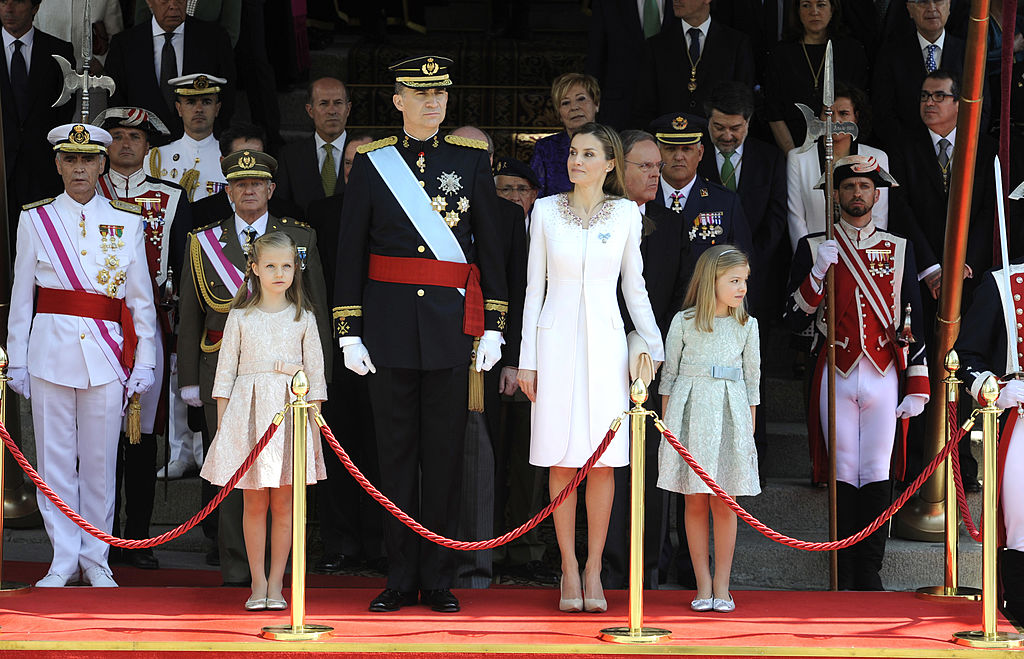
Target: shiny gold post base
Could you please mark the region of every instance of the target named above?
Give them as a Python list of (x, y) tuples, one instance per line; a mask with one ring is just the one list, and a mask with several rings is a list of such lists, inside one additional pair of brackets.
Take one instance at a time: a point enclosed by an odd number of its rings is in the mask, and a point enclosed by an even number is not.
[(260, 636), (264, 639), (298, 641), (303, 641), (318, 640), (330, 636), (334, 628), (329, 626), (316, 624), (304, 624), (297, 627), (290, 625), (276, 625), (263, 627)]
[(670, 638), (671, 634), (669, 630), (660, 628), (646, 627), (631, 630), (629, 627), (614, 627), (602, 629), (599, 636), (600, 640), (610, 642), (632, 644), (640, 644), (655, 643)]
[(998, 649), (1024, 647), (1024, 635), (1016, 633), (998, 632), (987, 634), (983, 630), (960, 631), (953, 635), (953, 640), (956, 644), (975, 648)]
[(948, 588), (944, 586), (931, 586), (917, 589), (917, 598), (930, 601), (953, 602), (958, 602), (979, 601), (981, 598), (982, 590), (968, 587), (960, 587)]

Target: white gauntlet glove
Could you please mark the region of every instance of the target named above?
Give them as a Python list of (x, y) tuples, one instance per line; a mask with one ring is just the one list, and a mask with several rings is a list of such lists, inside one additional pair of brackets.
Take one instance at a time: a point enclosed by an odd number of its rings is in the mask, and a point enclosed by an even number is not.
[(203, 405), (200, 396), (200, 389), (198, 385), (192, 385), (180, 388), (179, 394), (182, 400), (190, 407), (202, 407)]
[(133, 369), (126, 385), (126, 393), (128, 398), (137, 393), (141, 394), (147, 392), (153, 385), (155, 381), (154, 367), (142, 367), (140, 366)]
[(838, 262), (839, 258), (839, 249), (838, 242), (834, 240), (827, 240), (818, 246), (815, 262), (811, 270), (812, 276), (819, 280), (823, 280), (829, 268)]
[(361, 343), (357, 343), (344, 346), (343, 351), (345, 367), (359, 375), (365, 375), (368, 373), (375, 373), (376, 369), (371, 360), (367, 348)]
[(27, 371), (27, 367), (10, 367), (7, 375), (11, 378), (8, 383), (8, 387), (17, 393), (21, 395), (26, 399), (30, 399), (30, 394), (29, 375)]
[(916, 394), (908, 394), (903, 400), (896, 409), (896, 414), (897, 418), (908, 419), (917, 416), (923, 412), (927, 399), (923, 396)]
[(488, 371), (501, 359), (501, 336), (500, 332), (493, 330), (485, 330), (483, 335), (479, 340), (476, 353), (475, 370), (479, 372), (484, 371)]
[(1024, 381), (1018, 380), (1011, 380), (1003, 387), (997, 400), (996, 404), (1000, 409), (1004, 409), (1016, 406), (1024, 402)]

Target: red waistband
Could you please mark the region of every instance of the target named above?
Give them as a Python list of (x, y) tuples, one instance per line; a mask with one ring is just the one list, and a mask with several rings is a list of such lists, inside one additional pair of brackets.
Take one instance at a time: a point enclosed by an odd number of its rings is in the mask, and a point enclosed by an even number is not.
[(133, 367), (137, 342), (137, 337), (130, 312), (124, 299), (110, 298), (100, 294), (71, 290), (45, 288), (39, 287), (36, 305), (36, 313), (43, 313), (67, 315), (119, 323), (122, 327), (123, 343), (121, 362), (128, 370)]
[(405, 284), (464, 288), (466, 292), (465, 298), (463, 332), (472, 336), (482, 336), (484, 329), (484, 309), (479, 270), (475, 264), (468, 264), (419, 258), (393, 257), (370, 254), (368, 278), (376, 281)]

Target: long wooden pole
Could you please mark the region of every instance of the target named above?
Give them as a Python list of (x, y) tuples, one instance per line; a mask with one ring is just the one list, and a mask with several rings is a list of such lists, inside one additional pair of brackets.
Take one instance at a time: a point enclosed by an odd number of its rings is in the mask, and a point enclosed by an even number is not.
[[(829, 541), (837, 541), (837, 493), (836, 462), (837, 438), (835, 396), (836, 380), (835, 357), (835, 268), (829, 268), (825, 278), (827, 379), (827, 428), (829, 471), (828, 477), (829, 505)], [(825, 109), (826, 119), (825, 150), (826, 157), (825, 178), (825, 231), (827, 240), (834, 240), (834, 210), (833, 191), (834, 157), (832, 128), (833, 124), (833, 108), (830, 103)], [(838, 558), (837, 551), (830, 551), (829, 555), (830, 577), (830, 589), (834, 591), (838, 590)]]

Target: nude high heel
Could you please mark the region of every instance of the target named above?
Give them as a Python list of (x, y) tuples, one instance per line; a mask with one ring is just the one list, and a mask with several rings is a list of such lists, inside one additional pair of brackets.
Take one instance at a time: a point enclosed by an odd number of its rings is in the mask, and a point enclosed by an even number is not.
[(563, 612), (579, 612), (583, 610), (584, 604), (584, 599), (579, 597), (573, 598), (566, 598), (564, 588), (564, 579), (565, 575), (563, 574), (560, 578), (559, 583), (560, 593), (559, 610)]
[(602, 613), (607, 611), (607, 601), (603, 594), (603, 586), (602, 589), (601, 597), (595, 597), (593, 598), (587, 597), (586, 584), (586, 580), (582, 579), (584, 599), (583, 597), (584, 611), (591, 613)]

